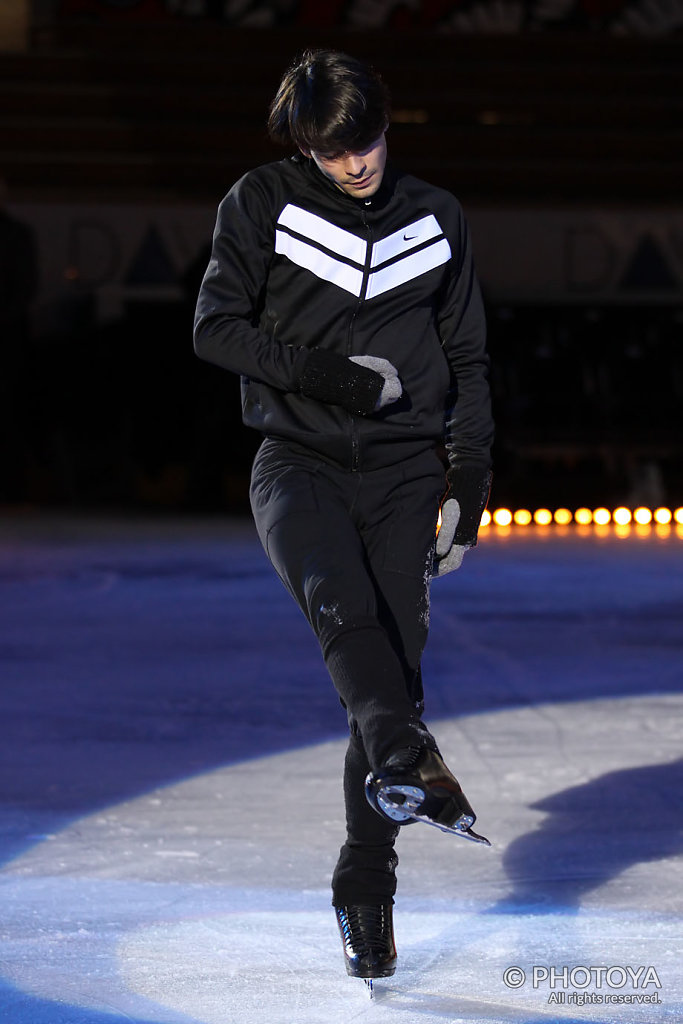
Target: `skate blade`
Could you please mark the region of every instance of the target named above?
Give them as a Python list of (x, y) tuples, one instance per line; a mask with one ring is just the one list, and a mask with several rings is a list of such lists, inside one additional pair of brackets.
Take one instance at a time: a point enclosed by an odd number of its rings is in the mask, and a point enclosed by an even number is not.
[(366, 990), (370, 999), (373, 1000), (374, 998), (373, 978), (367, 978), (363, 979), (366, 987)]
[[(484, 845), (491, 846), (490, 840), (474, 832), (471, 827), (475, 819), (470, 815), (462, 814), (452, 826), (441, 824), (418, 812), (418, 808), (424, 802), (425, 794), (421, 788), (402, 784), (384, 784), (377, 794), (377, 803), (386, 816), (397, 822), (421, 822), (435, 827), (444, 832), (458, 836)], [(398, 803), (391, 798), (395, 795), (399, 796), (403, 802)]]
[[(487, 838), (473, 831), (470, 826), (464, 827), (458, 827), (457, 823), (452, 826), (447, 826), (436, 822), (424, 815), (412, 814), (411, 820), (424, 823), (436, 828), (443, 832), (457, 836), (490, 847), (492, 844)], [(468, 819), (468, 816), (464, 816), (465, 823)]]

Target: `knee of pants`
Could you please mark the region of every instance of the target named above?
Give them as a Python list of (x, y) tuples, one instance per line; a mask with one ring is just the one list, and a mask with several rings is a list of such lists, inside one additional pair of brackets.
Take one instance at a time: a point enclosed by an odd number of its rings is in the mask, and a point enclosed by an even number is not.
[(336, 586), (333, 579), (321, 579), (314, 585), (305, 587), (306, 614), (318, 639), (324, 656), (338, 639), (348, 633), (367, 628), (381, 628), (378, 621), (376, 600), (370, 589), (359, 586), (351, 593), (344, 595), (342, 587)]

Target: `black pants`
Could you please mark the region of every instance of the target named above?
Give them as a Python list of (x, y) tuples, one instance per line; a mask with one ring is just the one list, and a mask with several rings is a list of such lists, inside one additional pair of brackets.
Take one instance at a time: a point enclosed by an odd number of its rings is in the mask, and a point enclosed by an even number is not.
[(344, 785), (348, 834), (333, 879), (334, 904), (387, 902), (394, 894), (396, 857), (393, 848), (398, 829), (378, 815), (365, 800), (363, 783), (368, 770), (377, 769), (391, 752), (409, 745), (436, 745), (421, 720), (423, 701), (420, 662), (429, 626), (429, 585), (438, 506), (445, 487), (444, 470), (438, 457), (431, 449), (395, 466), (362, 473), (344, 471), (295, 446), (267, 439), (257, 454), (252, 472), (251, 504), (260, 539), (276, 571), (305, 614), (318, 639), (328, 671), (347, 712), (351, 734), (345, 762)]

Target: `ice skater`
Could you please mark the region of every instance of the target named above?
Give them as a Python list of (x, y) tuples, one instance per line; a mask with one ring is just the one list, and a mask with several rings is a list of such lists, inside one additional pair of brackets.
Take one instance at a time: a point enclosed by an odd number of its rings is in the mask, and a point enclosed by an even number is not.
[(394, 974), (396, 959), (392, 920), (397, 861), (394, 845), (401, 825), (419, 819), (473, 839), (474, 813), (422, 719), (424, 707), (420, 662), (428, 631), (430, 579), (459, 568), (464, 552), (475, 544), (490, 485), (491, 418), (483, 306), (473, 264), (468, 228), (457, 198), (393, 167), (387, 160), (386, 132), (390, 119), (390, 98), (381, 77), (367, 65), (338, 51), (307, 51), (284, 75), (269, 112), (270, 137), (295, 149), (294, 156), (252, 170), (237, 182), (220, 204), (210, 260), (198, 296), (194, 336), (197, 355), (241, 376), (243, 421), (265, 436), (254, 463), (249, 496), (259, 537), (275, 570), (308, 619), (346, 713), (351, 731), (343, 770), (347, 833), (332, 880), (332, 901), (340, 928), (348, 974), (369, 980)]

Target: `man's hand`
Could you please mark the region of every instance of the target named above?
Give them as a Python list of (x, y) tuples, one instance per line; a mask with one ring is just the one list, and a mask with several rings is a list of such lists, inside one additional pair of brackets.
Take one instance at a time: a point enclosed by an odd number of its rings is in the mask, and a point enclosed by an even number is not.
[(487, 466), (469, 465), (451, 465), (447, 471), (448, 489), (441, 505), (441, 525), (437, 536), (432, 576), (436, 577), (445, 575), (461, 566), (465, 551), (477, 544), (477, 534), (483, 512), (487, 504), (491, 482), (491, 473)]
[(350, 356), (350, 361), (374, 371), (384, 378), (384, 384), (374, 411), (378, 411), (388, 405), (399, 399), (402, 393), (402, 386), (396, 368), (388, 360), (381, 357), (367, 355)]
[(399, 398), (402, 390), (396, 369), (389, 361), (380, 357), (368, 356), (351, 357), (323, 349), (314, 349), (301, 352), (301, 366), (297, 386), (302, 395), (318, 401), (339, 406), (356, 415), (370, 415)]

